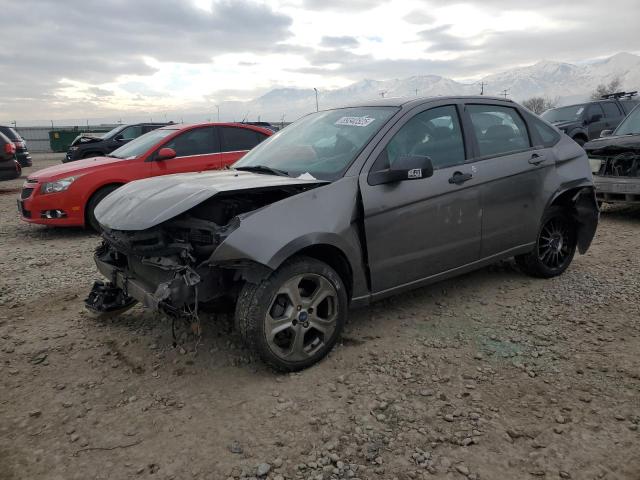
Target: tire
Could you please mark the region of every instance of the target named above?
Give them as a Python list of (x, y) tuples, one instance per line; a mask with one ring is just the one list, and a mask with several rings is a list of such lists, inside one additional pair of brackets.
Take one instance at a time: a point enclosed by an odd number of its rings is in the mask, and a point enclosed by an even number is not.
[(573, 140), (581, 147), (583, 147), (586, 142), (587, 144), (587, 140), (580, 136), (578, 136), (573, 138)]
[(577, 242), (577, 231), (576, 224), (566, 208), (558, 206), (551, 206), (543, 216), (535, 247), (532, 251), (527, 254), (515, 256), (515, 261), (522, 271), (531, 276), (539, 278), (550, 278), (561, 275), (569, 266), (575, 254)]
[(96, 220), (94, 213), (96, 206), (108, 195), (115, 190), (121, 186), (119, 185), (108, 185), (96, 191), (92, 196), (88, 202), (85, 211), (85, 221), (86, 225), (98, 233), (101, 233), (100, 223)]
[(347, 318), (348, 298), (343, 280), (329, 265), (310, 257), (298, 256), (287, 261), (267, 278), (256, 284), (246, 282), (237, 300), (235, 318), (236, 328), (244, 342), (266, 363), (277, 370), (285, 372), (297, 371), (311, 366), (327, 355), (339, 338)]

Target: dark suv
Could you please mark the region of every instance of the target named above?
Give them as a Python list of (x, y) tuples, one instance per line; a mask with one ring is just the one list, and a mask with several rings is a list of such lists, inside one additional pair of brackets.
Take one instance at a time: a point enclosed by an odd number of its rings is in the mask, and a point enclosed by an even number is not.
[(27, 146), (25, 141), (18, 133), (14, 128), (0, 125), (0, 132), (10, 139), (16, 147), (16, 158), (22, 167), (28, 167), (32, 166), (32, 159), (27, 149)]
[(95, 135), (87, 134), (79, 135), (71, 144), (63, 161), (64, 163), (81, 159), (107, 155), (124, 144), (142, 135), (156, 129), (167, 125), (174, 122), (167, 123), (145, 123), (126, 125), (121, 125), (102, 135)]
[(21, 167), (17, 160), (15, 155), (16, 149), (15, 145), (10, 138), (1, 132), (0, 133), (0, 180), (7, 180), (17, 178), (21, 175)]
[(604, 130), (614, 130), (624, 118), (640, 101), (634, 98), (637, 92), (621, 92), (604, 96), (601, 100), (550, 109), (544, 112), (541, 117), (558, 128), (582, 146), (588, 141), (600, 137), (600, 133)]

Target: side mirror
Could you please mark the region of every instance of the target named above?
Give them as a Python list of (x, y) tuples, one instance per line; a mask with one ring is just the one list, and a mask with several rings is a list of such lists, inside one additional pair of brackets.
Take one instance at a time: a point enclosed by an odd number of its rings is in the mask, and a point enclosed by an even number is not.
[(602, 130), (600, 134), (600, 137), (607, 137), (612, 135), (613, 134), (613, 130), (609, 129), (605, 129), (607, 130)]
[(390, 168), (370, 173), (368, 180), (369, 185), (376, 185), (392, 183), (408, 180), (417, 180), (433, 176), (433, 167), (431, 159), (427, 156), (407, 155), (402, 155), (395, 160)]
[(124, 139), (123, 135), (121, 134), (119, 134), (115, 136), (113, 140), (119, 142), (123, 141)]
[(171, 159), (176, 157), (176, 152), (173, 148), (164, 147), (159, 150), (157, 155), (156, 158), (158, 161)]

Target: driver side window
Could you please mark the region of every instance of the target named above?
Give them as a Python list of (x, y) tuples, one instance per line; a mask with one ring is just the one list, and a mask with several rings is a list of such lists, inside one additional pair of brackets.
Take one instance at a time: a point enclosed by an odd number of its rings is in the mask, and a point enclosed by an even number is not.
[(374, 165), (373, 171), (378, 171), (390, 168), (399, 157), (409, 155), (430, 157), (435, 170), (463, 164), (465, 160), (464, 142), (456, 107), (451, 105), (431, 109), (418, 114), (411, 119), (396, 133)]

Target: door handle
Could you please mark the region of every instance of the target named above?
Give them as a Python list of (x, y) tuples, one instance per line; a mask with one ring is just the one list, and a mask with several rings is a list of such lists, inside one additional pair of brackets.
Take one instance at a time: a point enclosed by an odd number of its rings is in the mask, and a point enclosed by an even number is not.
[(452, 177), (448, 180), (450, 184), (453, 184), (460, 185), (471, 179), (474, 176), (470, 173), (463, 173), (459, 171), (457, 171), (453, 173)]
[(537, 153), (533, 153), (528, 161), (530, 164), (534, 165), (538, 165), (544, 162), (545, 160), (545, 156)]

